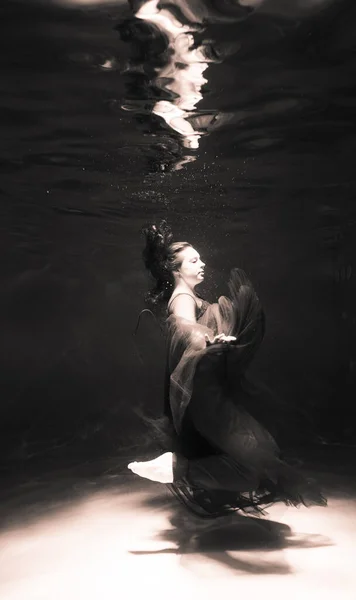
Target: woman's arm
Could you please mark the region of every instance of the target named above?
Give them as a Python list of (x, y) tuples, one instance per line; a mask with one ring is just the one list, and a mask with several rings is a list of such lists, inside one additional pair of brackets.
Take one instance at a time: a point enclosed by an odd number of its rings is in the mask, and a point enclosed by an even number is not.
[(181, 333), (193, 350), (199, 351), (205, 348), (206, 346), (205, 328), (203, 328), (196, 322), (196, 303), (193, 297), (188, 294), (182, 294), (173, 299), (171, 303), (171, 312), (174, 317), (176, 317), (177, 329)]
[(183, 318), (196, 323), (196, 303), (193, 297), (188, 294), (179, 294), (172, 300), (170, 305), (171, 311), (174, 316)]
[(185, 331), (186, 335), (189, 332), (190, 342), (196, 350), (200, 350), (207, 346), (224, 343), (234, 342), (237, 339), (233, 336), (227, 336), (222, 333), (211, 337), (206, 333), (202, 333), (201, 328), (197, 329), (194, 325), (196, 324), (196, 303), (193, 297), (188, 294), (181, 294), (171, 301), (172, 313), (175, 317), (184, 319), (184, 326), (181, 321), (181, 329)]

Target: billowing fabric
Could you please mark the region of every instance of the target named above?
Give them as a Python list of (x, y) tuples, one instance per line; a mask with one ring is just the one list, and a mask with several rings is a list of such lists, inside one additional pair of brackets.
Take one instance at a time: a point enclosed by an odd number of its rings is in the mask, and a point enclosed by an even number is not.
[[(253, 403), (245, 373), (263, 339), (265, 326), (263, 310), (251, 283), (242, 270), (234, 269), (231, 274), (229, 285), (229, 298), (223, 296), (214, 304), (203, 303), (202, 308), (197, 311), (197, 323), (171, 315), (167, 318), (168, 338), (166, 413), (174, 428), (176, 457), (176, 486), (185, 486), (193, 490), (194, 500), (202, 506), (212, 506), (217, 514), (227, 507), (246, 510), (279, 501), (294, 505), (327, 504), (313, 482), (282, 460), (277, 443), (263, 424), (248, 409)], [(236, 336), (234, 344), (206, 346), (206, 333), (211, 339), (219, 333)]]

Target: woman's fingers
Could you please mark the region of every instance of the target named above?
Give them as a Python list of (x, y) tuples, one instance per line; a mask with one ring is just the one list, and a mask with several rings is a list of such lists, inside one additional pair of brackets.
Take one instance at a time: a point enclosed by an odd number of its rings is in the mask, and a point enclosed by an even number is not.
[(214, 337), (211, 341), (208, 335), (209, 334), (205, 334), (206, 344), (209, 345), (217, 344), (222, 343), (227, 343), (236, 341), (236, 337), (234, 336), (226, 336), (226, 335), (222, 333), (215, 336)]
[(236, 337), (234, 336), (227, 336), (224, 334), (220, 334), (222, 335), (218, 336), (217, 341), (219, 343), (228, 343), (236, 341)]

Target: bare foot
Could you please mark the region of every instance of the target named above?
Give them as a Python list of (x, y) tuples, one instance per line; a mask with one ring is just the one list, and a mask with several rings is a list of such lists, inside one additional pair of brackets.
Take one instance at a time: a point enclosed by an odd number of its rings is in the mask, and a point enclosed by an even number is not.
[(172, 452), (166, 452), (153, 460), (141, 462), (133, 462), (128, 465), (128, 467), (131, 471), (140, 476), (157, 482), (166, 483), (173, 483), (173, 456)]

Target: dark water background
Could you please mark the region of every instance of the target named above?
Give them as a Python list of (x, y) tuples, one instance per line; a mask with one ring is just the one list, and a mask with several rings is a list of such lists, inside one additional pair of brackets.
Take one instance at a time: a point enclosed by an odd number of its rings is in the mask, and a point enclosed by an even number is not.
[[(356, 352), (356, 296), (354, 262), (356, 247), (356, 7), (354, 1), (334, 1), (313, 11), (292, 9), (290, 3), (268, 2), (265, 11), (249, 15), (231, 2), (205, 3), (205, 18), (210, 22), (196, 34), (197, 39), (208, 40), (213, 59), (205, 73), (207, 80), (195, 117), (207, 123), (198, 150), (185, 150), (181, 136), (151, 112), (155, 101), (165, 94), (151, 83), (155, 67), (165, 60), (166, 43), (158, 31), (138, 24), (128, 3), (77, 6), (27, 1), (3, 0), (0, 7), (1, 25), (1, 161), (0, 414), (2, 463), (12, 465), (54, 457), (117, 453), (124, 444), (139, 443), (141, 428), (131, 408), (144, 402), (152, 413), (160, 413), (163, 352), (157, 331), (150, 322), (144, 323), (135, 347), (132, 335), (148, 283), (141, 261), (141, 224), (167, 216), (177, 237), (192, 241), (207, 264), (207, 278), (200, 292), (211, 301), (224, 292), (230, 267), (243, 267), (255, 283), (267, 314), (267, 336), (252, 370), (282, 399), (307, 409), (319, 434), (328, 442), (355, 443), (354, 415)], [(196, 159), (182, 165), (188, 155)]]

